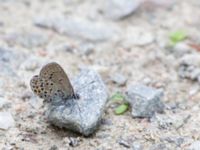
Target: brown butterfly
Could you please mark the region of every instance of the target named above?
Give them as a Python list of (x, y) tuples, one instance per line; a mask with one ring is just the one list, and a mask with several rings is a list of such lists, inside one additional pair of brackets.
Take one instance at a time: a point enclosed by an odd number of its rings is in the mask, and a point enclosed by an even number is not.
[(50, 101), (53, 99), (51, 98), (57, 97), (61, 98), (64, 100), (66, 100), (70, 98), (78, 98), (77, 94), (75, 94), (74, 90), (67, 75), (59, 64), (53, 62), (44, 66), (41, 70), (39, 75), (37, 75), (33, 76), (30, 82), (30, 85), (33, 92), (41, 98), (46, 99), (44, 100)]

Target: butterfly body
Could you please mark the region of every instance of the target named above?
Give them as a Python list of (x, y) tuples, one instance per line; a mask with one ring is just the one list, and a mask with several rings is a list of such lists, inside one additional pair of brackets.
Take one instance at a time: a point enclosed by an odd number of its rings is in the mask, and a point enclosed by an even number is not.
[(59, 64), (53, 62), (48, 64), (43, 67), (38, 75), (33, 76), (30, 82), (30, 85), (33, 92), (40, 97), (48, 101), (51, 101), (53, 97), (58, 97), (64, 100), (66, 100), (72, 98), (78, 98), (77, 94), (75, 94), (74, 90), (67, 75)]

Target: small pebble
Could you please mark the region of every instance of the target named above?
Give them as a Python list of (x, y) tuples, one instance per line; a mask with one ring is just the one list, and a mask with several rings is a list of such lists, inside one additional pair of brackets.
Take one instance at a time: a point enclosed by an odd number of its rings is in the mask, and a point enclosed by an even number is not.
[(121, 137), (118, 141), (119, 144), (127, 148), (130, 148), (130, 144), (128, 143), (129, 142), (123, 139)]
[(66, 145), (73, 147), (77, 147), (80, 143), (81, 140), (78, 136), (77, 138), (71, 137), (68, 137), (64, 138), (63, 142), (64, 140), (64, 144), (68, 144)]
[(179, 68), (178, 73), (181, 78), (186, 78), (194, 81), (198, 81), (199, 83), (200, 75), (200, 56), (197, 54), (188, 54), (186, 55), (180, 59), (179, 66)]
[(143, 150), (143, 145), (142, 145), (138, 142), (134, 142), (132, 146), (132, 150)]
[(15, 123), (15, 122), (10, 112), (0, 112), (0, 129), (4, 130), (8, 130), (9, 128), (14, 127)]
[(130, 15), (136, 11), (140, 5), (141, 1), (141, 0), (112, 0), (106, 1), (108, 0), (104, 0), (103, 2), (102, 0), (102, 9), (104, 16), (113, 20), (119, 20), (124, 18)]
[(133, 85), (129, 86), (126, 93), (127, 101), (131, 104), (132, 110), (132, 116), (135, 117), (147, 117), (147, 118), (151, 117), (157, 112), (161, 113), (162, 112), (164, 111), (164, 105), (161, 99), (164, 96), (163, 91), (149, 87), (146, 86), (141, 84), (136, 84), (138, 85)]
[(115, 83), (120, 86), (124, 86), (126, 84), (127, 80), (127, 78), (123, 75), (119, 73), (117, 73), (111, 76), (111, 80)]

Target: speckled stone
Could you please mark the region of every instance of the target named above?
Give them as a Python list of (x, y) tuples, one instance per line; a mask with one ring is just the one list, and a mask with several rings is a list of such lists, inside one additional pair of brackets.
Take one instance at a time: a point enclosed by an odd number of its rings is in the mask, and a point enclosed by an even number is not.
[(66, 128), (70, 130), (78, 132), (86, 136), (93, 133), (97, 128), (104, 112), (104, 111), (108, 96), (107, 95), (107, 91), (105, 86), (101, 78), (98, 73), (92, 70), (83, 69), (80, 73), (71, 84), (74, 86), (75, 91), (79, 96), (81, 98), (77, 99), (69, 99), (65, 101), (61, 100), (63, 99), (55, 98), (53, 101), (49, 106), (48, 113), (48, 120), (53, 124), (57, 126)]
[(155, 113), (156, 112), (163, 112), (164, 108), (164, 105), (162, 101), (161, 100), (162, 95), (163, 97), (163, 92), (160, 90), (155, 89), (151, 87), (148, 87), (144, 85), (140, 84), (135, 84), (137, 85), (131, 85), (128, 89), (126, 93), (127, 101), (131, 104), (132, 110), (132, 116), (135, 117), (148, 117), (146, 118), (152, 117)]

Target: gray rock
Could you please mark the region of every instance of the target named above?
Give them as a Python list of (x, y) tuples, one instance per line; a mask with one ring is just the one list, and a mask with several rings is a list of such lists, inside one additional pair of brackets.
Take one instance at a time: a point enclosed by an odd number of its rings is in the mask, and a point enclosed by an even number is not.
[(185, 65), (192, 66), (190, 65), (196, 66), (200, 66), (200, 55), (197, 53), (192, 53), (194, 54), (190, 54), (186, 55), (180, 59), (180, 64)]
[(116, 32), (114, 28), (111, 27), (111, 25), (106, 25), (99, 23), (95, 23), (88, 20), (86, 20), (75, 18), (66, 18), (62, 16), (58, 17), (40, 17), (35, 20), (35, 25), (40, 27), (53, 29), (54, 30), (61, 34), (65, 34), (64, 35), (78, 38), (95, 42), (104, 41), (106, 41), (114, 37)]
[(9, 128), (14, 126), (15, 124), (15, 122), (10, 112), (0, 112), (0, 129), (5, 130), (9, 129)]
[(111, 79), (112, 81), (120, 86), (122, 86), (126, 84), (127, 78), (121, 74), (119, 73), (115, 73), (117, 74), (111, 75)]
[(131, 104), (132, 110), (132, 116), (135, 117), (151, 117), (157, 112), (163, 112), (164, 108), (164, 105), (162, 101), (161, 102), (161, 97), (164, 95), (162, 91), (149, 87), (146, 86), (141, 84), (136, 84), (138, 85), (133, 85), (129, 87), (126, 93), (127, 101)]
[(53, 124), (60, 127), (64, 127), (70, 130), (75, 131), (87, 136), (93, 133), (97, 128), (99, 124), (105, 108), (106, 103), (108, 98), (106, 88), (100, 76), (95, 71), (86, 69), (81, 71), (81, 73), (77, 76), (72, 84), (73, 85), (76, 92), (80, 97), (79, 99), (70, 99), (66, 101), (64, 101), (58, 98), (53, 100), (53, 101), (49, 106), (48, 113), (47, 111), (48, 119), (52, 124)]
[(104, 0), (103, 3), (102, 8), (103, 6), (102, 10), (104, 14), (106, 17), (114, 20), (118, 20), (126, 17), (130, 15), (137, 10), (138, 7), (140, 6), (141, 0), (108, 0), (110, 1)]
[(179, 68), (178, 73), (181, 78), (187, 78), (191, 80), (198, 81), (199, 81), (200, 75), (200, 55), (196, 54), (188, 54), (181, 58), (179, 64)]

